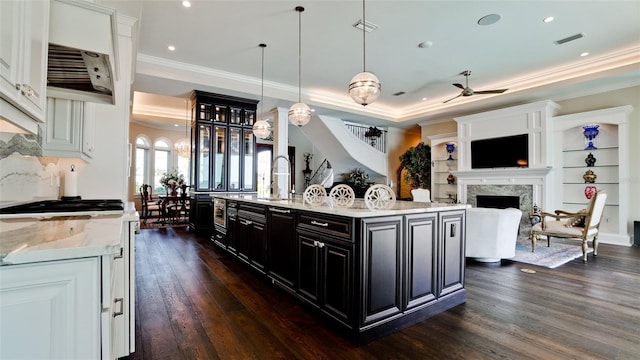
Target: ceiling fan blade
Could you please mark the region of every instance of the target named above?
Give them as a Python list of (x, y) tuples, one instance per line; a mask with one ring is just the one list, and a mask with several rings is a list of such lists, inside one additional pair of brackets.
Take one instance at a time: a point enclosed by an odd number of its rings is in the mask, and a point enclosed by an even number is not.
[(498, 94), (503, 93), (509, 89), (497, 89), (495, 90), (475, 91), (474, 90), (474, 94)]
[(464, 86), (458, 83), (453, 83), (455, 84), (451, 84), (454, 86), (464, 90), (465, 88)]
[(456, 96), (443, 102), (444, 103), (446, 103), (459, 97), (463, 95), (461, 94), (460, 94)]

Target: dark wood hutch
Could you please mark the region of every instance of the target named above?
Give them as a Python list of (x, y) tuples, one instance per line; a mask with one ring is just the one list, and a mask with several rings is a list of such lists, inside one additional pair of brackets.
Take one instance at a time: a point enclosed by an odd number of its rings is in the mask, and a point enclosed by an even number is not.
[(256, 120), (256, 108), (259, 101), (195, 90), (190, 95), (191, 109), (191, 178), (192, 185), (191, 200), (190, 227), (195, 231), (209, 231), (213, 230), (212, 211), (212, 192), (256, 192), (256, 141), (251, 128)]

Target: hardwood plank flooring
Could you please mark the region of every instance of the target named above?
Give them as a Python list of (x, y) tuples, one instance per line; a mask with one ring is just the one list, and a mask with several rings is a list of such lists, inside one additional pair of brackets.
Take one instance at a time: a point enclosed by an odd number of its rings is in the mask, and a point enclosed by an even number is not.
[[(287, 293), (260, 277), (246, 266), (217, 249), (206, 236), (196, 235), (183, 228), (145, 229), (136, 238), (136, 351), (129, 359), (470, 359), (640, 359), (640, 248), (600, 244), (599, 255), (585, 263), (578, 259), (553, 270), (518, 263), (484, 264), (468, 261), (466, 271), (467, 302), (415, 325), (361, 347), (357, 347), (345, 339), (314, 312)], [(533, 274), (522, 272), (522, 267), (535, 270)]]

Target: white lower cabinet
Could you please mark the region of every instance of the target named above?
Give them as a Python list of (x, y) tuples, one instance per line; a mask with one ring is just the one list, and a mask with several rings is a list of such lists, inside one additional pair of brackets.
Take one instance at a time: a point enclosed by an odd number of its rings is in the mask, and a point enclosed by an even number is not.
[(101, 294), (102, 282), (100, 257), (87, 258), (5, 266), (0, 266), (0, 359), (97, 359), (101, 357)]

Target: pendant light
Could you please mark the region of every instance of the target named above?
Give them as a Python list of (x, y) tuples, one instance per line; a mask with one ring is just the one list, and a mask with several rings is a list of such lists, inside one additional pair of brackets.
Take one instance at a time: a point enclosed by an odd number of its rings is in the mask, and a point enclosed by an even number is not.
[[(253, 128), (253, 134), (258, 138), (262, 139), (266, 139), (270, 135), (271, 131), (271, 125), (265, 120), (259, 120), (254, 123)], [(267, 45), (265, 44), (259, 44), (259, 46), (262, 50), (262, 61), (261, 68), (262, 66), (261, 83), (261, 97), (260, 104), (261, 106), (260, 113), (261, 117), (263, 113), (264, 99), (264, 51)]]
[(185, 100), (186, 107), (185, 116), (185, 138), (178, 141), (174, 144), (174, 148), (178, 156), (185, 158), (190, 158), (191, 150), (188, 133), (189, 123), (189, 112), (188, 110), (189, 104), (188, 100)]
[(311, 110), (308, 105), (301, 102), (301, 14), (304, 10), (304, 7), (298, 5), (295, 9), (299, 15), (298, 38), (299, 36), (298, 47), (298, 80), (299, 90), (298, 103), (292, 105), (288, 112), (288, 119), (294, 124), (300, 127), (303, 126), (309, 122), (311, 118)]
[(357, 74), (353, 77), (349, 86), (349, 93), (353, 100), (359, 104), (365, 106), (374, 102), (380, 94), (381, 90), (381, 84), (376, 76), (372, 73), (366, 71), (366, 31), (365, 8), (365, 0), (363, 0), (362, 32), (363, 34), (363, 72)]

